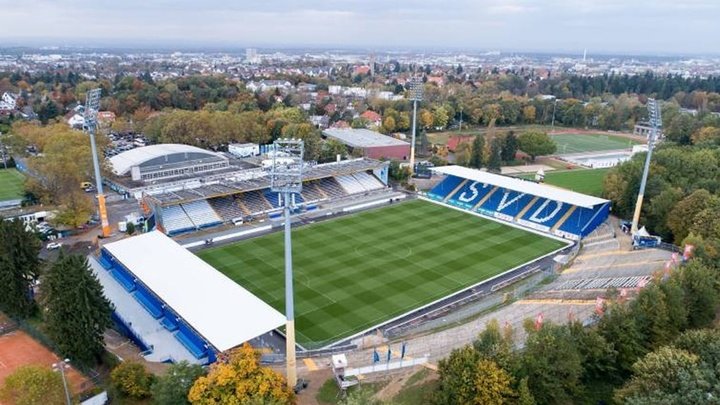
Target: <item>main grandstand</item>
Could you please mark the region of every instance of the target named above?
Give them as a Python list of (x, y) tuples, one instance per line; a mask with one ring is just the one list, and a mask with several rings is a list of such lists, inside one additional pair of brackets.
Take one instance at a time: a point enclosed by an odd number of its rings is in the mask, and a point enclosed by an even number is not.
[[(256, 168), (182, 184), (168, 186), (158, 190), (149, 190), (143, 193), (142, 202), (149, 215), (154, 212), (156, 225), (170, 236), (223, 224), (243, 222), (249, 219), (272, 218), (279, 216), (282, 209), (282, 201), (279, 195), (270, 191), (270, 181), (269, 172), (260, 168)], [(369, 159), (355, 159), (319, 165), (308, 164), (303, 174), (304, 181), (303, 192), (294, 197), (297, 209), (301, 211), (317, 209), (319, 205), (351, 196), (373, 193), (381, 193), (387, 190), (387, 163)]]
[(529, 181), (456, 166), (446, 166), (430, 169), (439, 174), (443, 174), (447, 177), (426, 194), (430, 199), (481, 214), (488, 217), (505, 221), (572, 240), (578, 240), (588, 235), (609, 217), (610, 201)]
[[(227, 154), (213, 152), (187, 145), (173, 144), (161, 144), (134, 149), (112, 157), (110, 161), (114, 175), (112, 179), (106, 180), (111, 188), (129, 197), (139, 199), (147, 224), (146, 230), (159, 229), (172, 236), (226, 224), (241, 224), (248, 221), (279, 217), (283, 201), (279, 195), (271, 192), (269, 172), (261, 163), (261, 158), (239, 159)], [(304, 185), (302, 194), (294, 196), (296, 209), (300, 211), (311, 211), (329, 203), (350, 199), (361, 195), (371, 200), (376, 195), (388, 195), (388, 163), (368, 158), (359, 158), (323, 164), (308, 161), (304, 171)]]
[(254, 339), (260, 339), (262, 345), (262, 336), (284, 324), (284, 316), (248, 291), (226, 277), (160, 232), (154, 231), (142, 235), (107, 244), (102, 249), (98, 258), (91, 257), (90, 262), (94, 272), (103, 286), (105, 294), (114, 304), (114, 318), (117, 324), (145, 350), (144, 357), (153, 362), (175, 362), (184, 360), (198, 364), (213, 363), (217, 354)]

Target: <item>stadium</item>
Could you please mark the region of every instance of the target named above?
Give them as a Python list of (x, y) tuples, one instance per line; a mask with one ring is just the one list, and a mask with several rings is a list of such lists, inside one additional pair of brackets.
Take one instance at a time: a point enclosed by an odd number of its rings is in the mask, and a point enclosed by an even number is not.
[[(413, 320), (426, 314), (506, 286), (553, 264), (553, 260), (608, 219), (609, 201), (528, 181), (455, 166), (433, 168), (437, 184), (425, 194), (407, 194), (387, 188), (387, 163), (365, 158), (322, 164), (310, 164), (303, 174), (303, 192), (295, 195), (293, 225), (297, 342), (299, 351), (356, 346), (361, 338)], [(234, 170), (232, 163), (200, 176), (140, 185), (141, 205), (146, 212), (148, 228), (156, 231), (104, 245), (99, 256), (90, 263), (115, 306), (115, 321), (144, 351), (147, 360), (163, 362), (185, 360), (202, 364), (212, 363), (219, 354), (246, 341), (279, 354), (283, 351), (284, 299), (283, 254), (281, 207), (280, 196), (271, 192), (268, 172), (260, 166)]]

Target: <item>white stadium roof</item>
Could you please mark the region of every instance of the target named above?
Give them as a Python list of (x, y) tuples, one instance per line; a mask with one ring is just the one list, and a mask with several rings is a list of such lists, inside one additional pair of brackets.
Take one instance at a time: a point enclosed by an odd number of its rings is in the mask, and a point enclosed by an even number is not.
[(435, 172), (467, 179), (529, 194), (586, 208), (591, 208), (597, 205), (606, 203), (608, 200), (595, 197), (534, 182), (517, 178), (505, 176), (459, 166), (444, 166), (442, 167), (430, 168)]
[(114, 172), (119, 175), (124, 175), (128, 173), (133, 166), (137, 166), (152, 159), (175, 154), (195, 153), (208, 155), (210, 157), (222, 157), (222, 155), (200, 148), (194, 146), (181, 144), (157, 144), (133, 149), (126, 151), (114, 156), (109, 159), (111, 163)]
[(285, 316), (159, 231), (148, 233), (104, 245), (107, 250), (194, 329), (219, 351), (228, 350), (285, 324)]
[(374, 147), (397, 146), (409, 146), (409, 143), (377, 132), (366, 129), (356, 129), (350, 128), (340, 129), (332, 128), (321, 131), (325, 136), (333, 138), (345, 144), (354, 148), (367, 148)]

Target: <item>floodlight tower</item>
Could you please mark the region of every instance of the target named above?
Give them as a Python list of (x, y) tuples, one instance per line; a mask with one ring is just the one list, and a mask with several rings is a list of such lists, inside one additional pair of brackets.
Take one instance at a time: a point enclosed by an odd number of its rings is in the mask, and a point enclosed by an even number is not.
[(102, 181), (95, 138), (97, 123), (97, 117), (99, 109), (101, 90), (99, 87), (88, 91), (86, 94), (86, 102), (84, 114), (84, 126), (90, 138), (96, 185), (97, 192), (98, 208), (102, 229), (102, 236), (107, 238), (110, 234), (110, 230), (105, 201), (105, 197), (103, 191)]
[(411, 78), (409, 93), (410, 100), (413, 100), (413, 109), (412, 132), (412, 138), (410, 158), (410, 170), (411, 176), (414, 172), (416, 139), (417, 105), (419, 101), (422, 101), (424, 88), (422, 80), (417, 77)]
[(654, 99), (648, 99), (647, 104), (649, 116), (649, 122), (651, 126), (651, 132), (648, 141), (648, 151), (646, 157), (642, 178), (633, 218), (631, 230), (631, 234), (635, 234), (638, 229), (638, 224), (642, 206), (647, 179), (649, 172), (652, 152), (657, 138), (659, 128), (662, 128), (662, 122), (661, 109), (658, 101)]
[(287, 382), (291, 388), (297, 384), (296, 358), (295, 349), (296, 344), (295, 339), (293, 277), (291, 233), (291, 209), (295, 204), (295, 195), (300, 193), (302, 189), (302, 178), (304, 147), (304, 141), (297, 139), (279, 139), (274, 142), (271, 175), (271, 191), (280, 193), (284, 209), (284, 237), (285, 259), (285, 286), (286, 328), (286, 348)]

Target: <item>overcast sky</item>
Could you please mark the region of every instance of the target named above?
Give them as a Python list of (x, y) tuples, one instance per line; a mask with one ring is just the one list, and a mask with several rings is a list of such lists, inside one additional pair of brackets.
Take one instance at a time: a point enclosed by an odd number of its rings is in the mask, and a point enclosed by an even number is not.
[(720, 54), (720, 0), (297, 0), (93, 0), (0, 0), (0, 45), (139, 45), (192, 46), (205, 45), (243, 47), (249, 46), (264, 47), (360, 47), (369, 49), (404, 48), (422, 49), (463, 48), (483, 50), (557, 51), (600, 53), (683, 54)]

